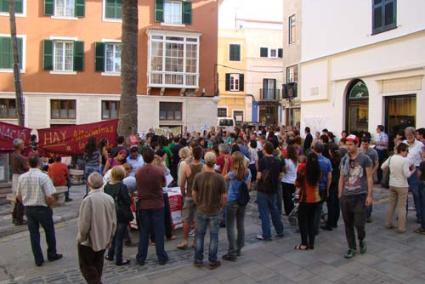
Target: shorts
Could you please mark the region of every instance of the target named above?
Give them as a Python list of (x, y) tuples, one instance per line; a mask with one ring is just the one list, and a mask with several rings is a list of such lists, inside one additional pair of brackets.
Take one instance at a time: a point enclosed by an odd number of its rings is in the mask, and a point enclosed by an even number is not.
[(182, 221), (186, 223), (192, 224), (194, 222), (196, 210), (196, 206), (192, 198), (191, 197), (187, 197), (184, 199), (184, 203), (182, 213)]

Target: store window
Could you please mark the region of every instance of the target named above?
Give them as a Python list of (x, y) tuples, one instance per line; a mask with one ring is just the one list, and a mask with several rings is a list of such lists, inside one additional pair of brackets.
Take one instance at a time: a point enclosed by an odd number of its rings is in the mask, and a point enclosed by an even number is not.
[(51, 100), (51, 119), (76, 119), (76, 100)]
[(182, 103), (176, 102), (160, 102), (160, 115), (159, 119), (161, 120), (174, 121), (182, 121)]
[(346, 120), (346, 124), (348, 132), (358, 132), (368, 131), (368, 117), (369, 95), (368, 90), (366, 85), (363, 81), (359, 80), (354, 80), (351, 84), (348, 90), (347, 99)]
[(118, 118), (119, 114), (119, 110), (120, 102), (118, 101), (102, 101), (102, 118), (103, 120), (110, 119), (114, 119)]
[(401, 96), (390, 96), (385, 98), (385, 122), (390, 138), (395, 136), (399, 132), (410, 126), (415, 127), (416, 125), (416, 95), (403, 95)]

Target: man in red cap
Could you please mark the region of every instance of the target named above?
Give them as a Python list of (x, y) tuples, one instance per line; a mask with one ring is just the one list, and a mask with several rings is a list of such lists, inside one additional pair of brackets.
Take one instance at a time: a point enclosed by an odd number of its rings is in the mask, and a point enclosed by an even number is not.
[(356, 255), (356, 245), (355, 232), (354, 228), (356, 228), (359, 241), (360, 253), (362, 254), (366, 253), (365, 232), (365, 228), (367, 212), (367, 207), (371, 205), (373, 201), (373, 196), (372, 192), (373, 188), (372, 161), (366, 154), (360, 152), (358, 148), (358, 138), (354, 135), (349, 135), (346, 139), (346, 143), (348, 152), (342, 159), (340, 167), (339, 192), (339, 197), (341, 205), (341, 209), (345, 225), (346, 238), (349, 248), (344, 257), (350, 259)]

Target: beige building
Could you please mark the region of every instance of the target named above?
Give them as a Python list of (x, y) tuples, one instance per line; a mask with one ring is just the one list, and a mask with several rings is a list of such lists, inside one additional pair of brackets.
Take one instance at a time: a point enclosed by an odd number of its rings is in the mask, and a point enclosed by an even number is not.
[(284, 110), (283, 121), (284, 125), (290, 125), (294, 126), (299, 125), (301, 115), (300, 100), (298, 94), (298, 73), (301, 56), (301, 4), (302, 0), (284, 0), (283, 23), (283, 42), (284, 54), (283, 58), (284, 76), (285, 85), (282, 88), (282, 93)]

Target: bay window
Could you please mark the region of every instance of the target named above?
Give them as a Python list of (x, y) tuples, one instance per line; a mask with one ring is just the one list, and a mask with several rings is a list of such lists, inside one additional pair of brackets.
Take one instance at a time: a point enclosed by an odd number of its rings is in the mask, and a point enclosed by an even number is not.
[(199, 73), (198, 69), (199, 61), (199, 37), (181, 36), (172, 36), (155, 34), (151, 34), (149, 47), (150, 51), (149, 62), (149, 87), (165, 87), (188, 88), (197, 88), (198, 86)]

